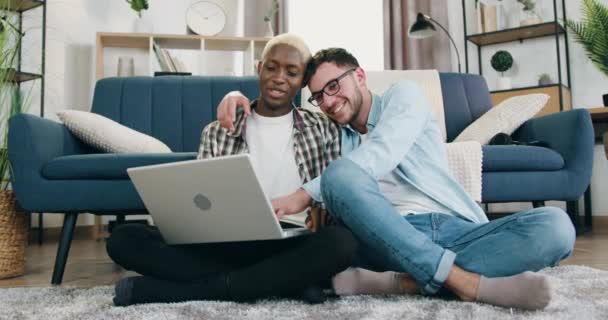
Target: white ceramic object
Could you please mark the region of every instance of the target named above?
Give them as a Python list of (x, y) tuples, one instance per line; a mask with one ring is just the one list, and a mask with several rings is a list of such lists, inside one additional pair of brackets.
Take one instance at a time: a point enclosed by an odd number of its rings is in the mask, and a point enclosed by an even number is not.
[(511, 82), (511, 78), (509, 77), (499, 77), (497, 80), (497, 89), (500, 90), (508, 90), (512, 88)]
[(147, 15), (145, 15), (142, 11), (142, 16), (140, 17), (136, 17), (135, 22), (134, 20), (133, 31), (136, 33), (153, 33), (153, 25)]

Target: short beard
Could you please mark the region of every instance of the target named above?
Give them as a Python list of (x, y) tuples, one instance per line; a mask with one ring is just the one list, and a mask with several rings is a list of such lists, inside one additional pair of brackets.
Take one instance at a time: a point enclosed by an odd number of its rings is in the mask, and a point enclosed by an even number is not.
[(348, 122), (349, 123), (350, 123), (356, 120), (359, 115), (362, 105), (362, 94), (361, 90), (357, 87), (355, 87), (355, 92), (354, 97), (352, 103), (353, 113), (351, 117)]

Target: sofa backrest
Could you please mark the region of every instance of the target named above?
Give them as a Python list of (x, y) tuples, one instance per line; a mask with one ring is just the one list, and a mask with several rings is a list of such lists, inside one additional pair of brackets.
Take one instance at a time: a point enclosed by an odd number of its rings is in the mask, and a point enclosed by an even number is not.
[(447, 73), (440, 73), (440, 77), (443, 99), (445, 115), (447, 136), (447, 141), (451, 142), (470, 124), (486, 112), (492, 107), (492, 103), (486, 81), (482, 76), (471, 74)]
[[(155, 77), (106, 78), (99, 80), (96, 84), (92, 107), (91, 111), (109, 118), (133, 129), (155, 137), (165, 143), (175, 152), (196, 152), (199, 146), (202, 129), (208, 124), (216, 119), (216, 107), (227, 92), (239, 90), (251, 100), (259, 96), (259, 80), (256, 76), (242, 77), (198, 76), (183, 77), (171, 76)], [(447, 141), (451, 141), (472, 122), (487, 111), (492, 105), (487, 85), (483, 77), (478, 75), (451, 73), (439, 73), (445, 114)], [(296, 105), (300, 107), (300, 95), (293, 100)]]
[[(193, 152), (198, 150), (202, 129), (208, 124), (216, 119), (216, 110), (217, 106), (226, 93), (235, 90), (241, 91), (250, 99), (258, 98), (259, 92), (259, 81), (257, 77), (237, 77), (201, 76), (186, 77), (170, 76), (154, 77), (107, 78), (99, 80), (96, 84), (91, 111), (109, 118), (133, 129), (155, 137), (167, 144), (175, 152)], [(294, 101), (298, 106), (300, 100), (298, 95)]]

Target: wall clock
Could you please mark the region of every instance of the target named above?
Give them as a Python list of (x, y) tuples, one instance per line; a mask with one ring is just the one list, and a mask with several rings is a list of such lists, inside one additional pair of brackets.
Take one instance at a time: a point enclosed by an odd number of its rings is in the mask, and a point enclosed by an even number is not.
[(223, 8), (216, 3), (208, 1), (201, 1), (194, 3), (187, 9), (186, 16), (186, 22), (188, 29), (188, 31), (199, 35), (208, 36), (216, 35), (224, 29), (226, 21), (226, 14)]

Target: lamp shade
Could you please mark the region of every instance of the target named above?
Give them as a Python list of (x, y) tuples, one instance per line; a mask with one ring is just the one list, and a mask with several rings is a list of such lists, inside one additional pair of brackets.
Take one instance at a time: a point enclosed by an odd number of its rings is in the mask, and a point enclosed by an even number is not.
[(427, 38), (432, 36), (436, 33), (436, 29), (428, 17), (421, 13), (418, 13), (415, 23), (410, 26), (408, 33), (409, 37), (416, 39), (420, 39)]

